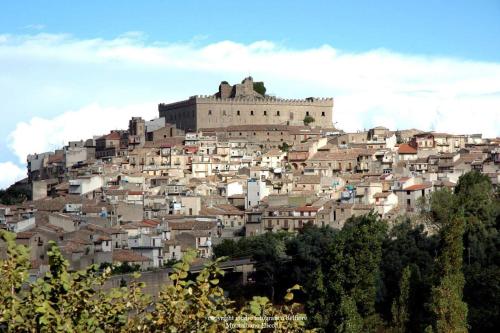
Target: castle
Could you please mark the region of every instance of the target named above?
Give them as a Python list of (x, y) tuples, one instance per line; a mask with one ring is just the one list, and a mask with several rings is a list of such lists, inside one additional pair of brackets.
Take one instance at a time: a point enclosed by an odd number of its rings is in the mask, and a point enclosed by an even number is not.
[(159, 104), (159, 116), (165, 118), (166, 122), (174, 124), (180, 129), (188, 131), (195, 131), (205, 128), (223, 127), (241, 125), (304, 125), (304, 119), (312, 117), (314, 121), (310, 126), (328, 128), (333, 127), (332, 118), (333, 98), (317, 98), (309, 97), (305, 99), (282, 99), (261, 94), (254, 89), (254, 82), (252, 77), (246, 77), (241, 84), (231, 85), (224, 81), (219, 86), (219, 90), (216, 94), (207, 96), (193, 96), (186, 100), (167, 104)]

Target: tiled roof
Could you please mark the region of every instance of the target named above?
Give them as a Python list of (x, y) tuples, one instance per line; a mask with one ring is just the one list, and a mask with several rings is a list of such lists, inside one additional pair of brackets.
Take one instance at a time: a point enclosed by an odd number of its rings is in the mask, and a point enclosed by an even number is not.
[(302, 212), (314, 212), (318, 211), (321, 207), (305, 206), (301, 206), (303, 207), (298, 207), (294, 209), (295, 211)]
[(410, 186), (403, 189), (403, 190), (408, 191), (415, 191), (424, 189), (429, 188), (432, 186), (429, 184), (416, 184), (411, 186)]
[(132, 250), (124, 249), (115, 249), (112, 254), (113, 262), (144, 262), (151, 261), (151, 259), (140, 254)]
[(417, 154), (417, 149), (416, 149), (408, 144), (400, 144), (398, 148), (398, 152), (401, 154)]
[(357, 159), (358, 156), (360, 155), (361, 151), (352, 149), (348, 149), (350, 150), (332, 152), (326, 151), (328, 152), (322, 151), (317, 153), (312, 156), (309, 160), (310, 161), (341, 161)]
[(380, 193), (376, 193), (372, 196), (375, 198), (386, 198), (393, 192), (378, 192)]
[(121, 137), (120, 133), (116, 132), (112, 132), (108, 134), (100, 138), (100, 139), (113, 140), (120, 140), (121, 138)]
[(296, 182), (298, 184), (319, 184), (321, 179), (321, 176), (317, 175), (304, 175), (298, 178)]
[(169, 222), (169, 227), (173, 230), (210, 230), (216, 227), (216, 222), (196, 221), (186, 221), (182, 222)]
[(26, 231), (24, 232), (20, 232), (16, 234), (16, 239), (29, 239), (35, 234), (34, 232)]

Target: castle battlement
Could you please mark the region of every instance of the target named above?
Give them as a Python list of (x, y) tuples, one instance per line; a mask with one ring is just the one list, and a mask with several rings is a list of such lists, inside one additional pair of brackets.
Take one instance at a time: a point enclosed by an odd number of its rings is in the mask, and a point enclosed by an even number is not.
[(313, 97), (302, 99), (290, 99), (271, 97), (268, 96), (260, 98), (258, 97), (246, 97), (224, 98), (220, 98), (216, 96), (210, 95), (196, 95), (189, 98), (194, 100), (198, 103), (211, 103), (234, 104), (251, 104), (268, 105), (273, 104), (280, 105), (284, 104), (291, 105), (316, 105), (320, 104), (325, 105), (333, 104), (333, 98)]
[[(280, 98), (273, 96), (265, 95), (265, 89), (262, 82), (254, 83), (252, 78), (248, 77), (243, 80), (241, 84), (231, 85), (224, 81), (219, 85), (219, 91), (213, 95), (194, 95), (185, 100), (172, 103), (163, 103), (159, 104), (160, 117), (164, 117), (166, 122), (175, 123), (177, 127), (186, 130), (195, 130), (200, 128), (219, 127), (247, 124), (251, 125), (268, 124), (303, 125), (305, 117), (312, 117), (315, 126), (322, 127), (332, 127), (332, 111), (334, 103), (333, 98), (315, 97), (309, 97), (301, 99), (294, 99)], [(255, 90), (256, 85), (260, 86), (259, 92)]]

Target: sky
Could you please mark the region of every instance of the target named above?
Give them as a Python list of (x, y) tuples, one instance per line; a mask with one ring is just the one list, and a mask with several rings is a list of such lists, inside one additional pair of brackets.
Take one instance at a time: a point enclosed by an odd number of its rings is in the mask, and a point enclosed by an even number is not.
[(0, 15), (0, 189), (25, 176), (26, 154), (54, 150), (71, 140), (83, 139), (119, 128), (126, 128), (129, 117), (140, 116), (146, 119), (157, 117), (157, 104), (186, 98), (192, 95), (215, 93), (221, 80), (237, 83), (250, 74), (256, 80), (265, 81), (268, 92), (286, 98), (335, 97), (333, 120), (340, 129), (354, 131), (381, 125), (394, 129), (412, 128), (460, 133), (482, 133), (489, 138), (500, 135), (500, 0), (461, 1), (255, 1), (249, 2), (227, 1), (51, 1), (32, 1), (2, 2)]

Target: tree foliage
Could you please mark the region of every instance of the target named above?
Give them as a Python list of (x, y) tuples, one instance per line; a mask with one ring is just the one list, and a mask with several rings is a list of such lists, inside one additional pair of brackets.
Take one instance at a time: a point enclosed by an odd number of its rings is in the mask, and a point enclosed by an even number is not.
[(409, 310), (410, 288), (411, 269), (407, 265), (403, 271), (399, 286), (399, 295), (393, 302), (391, 309), (393, 325), (393, 331), (396, 333), (403, 333), (407, 331), (407, 325), (409, 321)]
[[(433, 330), (440, 333), (463, 332), (467, 332), (467, 304), (463, 301), (464, 277), (462, 270), (463, 256), (463, 239), (465, 224), (463, 217), (463, 211), (457, 203), (457, 199), (450, 191), (442, 190), (434, 193), (431, 200), (431, 212), (433, 212), (440, 227), (441, 245), (441, 252), (438, 259), (438, 284), (433, 288), (430, 306), (434, 317), (433, 325)], [(434, 201), (434, 196), (440, 199)]]
[[(111, 267), (98, 270), (92, 267), (80, 272), (70, 272), (56, 247), (49, 252), (50, 269), (43, 278), (31, 283), (28, 276), (29, 263), (25, 249), (15, 245), (13, 236), (3, 231), (2, 236), (7, 242), (7, 256), (0, 264), (0, 331), (23, 332), (34, 331), (103, 332), (211, 332), (240, 331), (236, 327), (228, 328), (225, 321), (214, 319), (223, 316), (227, 317), (292, 314), (304, 311), (308, 319), (284, 323), (273, 331), (292, 332), (315, 328), (320, 332), (479, 332), (495, 332), (500, 326), (500, 208), (499, 198), (488, 177), (472, 171), (461, 177), (454, 191), (442, 190), (434, 192), (424, 203), (418, 219), (403, 219), (388, 231), (385, 221), (372, 214), (350, 218), (342, 230), (307, 225), (296, 235), (288, 233), (268, 233), (235, 241), (226, 239), (213, 249), (218, 259), (194, 279), (189, 276), (189, 255), (181, 262), (173, 264), (172, 285), (167, 286), (154, 301), (143, 293), (143, 285), (136, 282), (126, 287), (104, 292), (102, 286), (111, 273)], [(225, 255), (231, 258), (252, 258), (255, 262), (254, 284), (246, 288), (236, 285), (229, 288), (230, 274), (224, 276), (218, 265)], [(252, 324), (263, 326), (273, 324), (270, 318), (254, 318)], [(301, 307), (287, 303), (293, 300), (303, 303)], [(249, 325), (235, 319), (231, 322), (236, 325)], [(304, 287), (287, 289), (296, 283)]]
[(28, 191), (23, 189), (19, 189), (12, 186), (8, 188), (4, 190), (5, 189), (0, 189), (0, 203), (6, 205), (13, 205), (22, 203), (27, 200), (31, 199), (31, 193)]
[[(172, 284), (166, 286), (154, 301), (143, 293), (144, 284), (134, 282), (126, 287), (113, 289), (106, 291), (103, 287), (112, 270), (108, 267), (101, 274), (95, 265), (83, 271), (73, 272), (68, 271), (68, 264), (54, 243), (48, 253), (50, 268), (46, 275), (32, 283), (28, 279), (29, 262), (26, 248), (15, 244), (14, 235), (0, 230), (1, 239), (7, 243), (7, 257), (0, 262), (0, 274), (3, 282), (0, 286), (0, 331), (4, 332), (232, 332), (260, 330), (268, 326), (272, 332), (295, 332), (304, 331), (305, 321), (304, 316), (300, 314), (298, 304), (292, 303), (295, 291), (301, 288), (297, 285), (288, 289), (285, 298), (286, 304), (280, 307), (273, 306), (266, 297), (255, 297), (241, 308), (236, 307), (233, 301), (224, 296), (224, 291), (219, 286), (219, 278), (224, 274), (218, 266), (221, 259), (207, 265), (193, 281), (189, 279), (189, 263), (194, 257), (194, 252), (187, 254), (183, 260), (173, 266), (173, 272), (170, 276)], [(292, 316), (297, 320), (283, 320)]]
[(308, 126), (311, 123), (315, 122), (315, 120), (312, 116), (306, 115), (303, 120), (304, 124), (304, 125)]
[(253, 87), (254, 91), (255, 91), (263, 96), (265, 96), (265, 94), (267, 90), (264, 84), (264, 82), (260, 81), (259, 82), (255, 82), (253, 83)]

